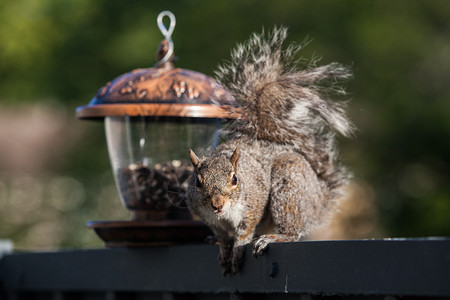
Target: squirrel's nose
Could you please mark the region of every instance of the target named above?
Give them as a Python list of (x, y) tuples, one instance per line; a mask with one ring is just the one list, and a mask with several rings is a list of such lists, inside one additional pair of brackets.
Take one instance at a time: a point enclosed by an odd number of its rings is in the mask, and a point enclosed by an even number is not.
[(212, 202), (211, 205), (214, 210), (216, 210), (221, 211), (223, 207), (223, 204), (221, 203), (216, 203)]
[(219, 197), (213, 197), (211, 203), (212, 208), (216, 211), (221, 211), (223, 209), (224, 205), (224, 200)]

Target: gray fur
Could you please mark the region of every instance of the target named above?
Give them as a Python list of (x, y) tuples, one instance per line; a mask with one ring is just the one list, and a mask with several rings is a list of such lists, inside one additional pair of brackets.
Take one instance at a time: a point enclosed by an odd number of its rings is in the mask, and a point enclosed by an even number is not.
[[(345, 94), (344, 90), (337, 86), (337, 82), (351, 77), (350, 70), (336, 63), (317, 67), (313, 61), (300, 70), (294, 58), (303, 45), (291, 45), (283, 50), (283, 43), (287, 35), (286, 28), (275, 28), (272, 32), (253, 35), (249, 41), (232, 51), (231, 61), (220, 67), (216, 74), (219, 81), (234, 95), (244, 112), (244, 117), (234, 122), (227, 130), (227, 141), (218, 147), (210, 157), (198, 159), (192, 151), (191, 157), (195, 170), (188, 192), (190, 210), (201, 217), (215, 233), (221, 246), (220, 263), (226, 273), (237, 272), (242, 261), (243, 246), (253, 241), (255, 255), (260, 255), (270, 242), (295, 241), (308, 233), (310, 229), (320, 224), (338, 196), (340, 187), (344, 184), (349, 175), (339, 163), (335, 137), (335, 132), (349, 137), (354, 129), (346, 116), (343, 103), (330, 101), (327, 97), (334, 93)], [(233, 183), (233, 174), (238, 183)]]

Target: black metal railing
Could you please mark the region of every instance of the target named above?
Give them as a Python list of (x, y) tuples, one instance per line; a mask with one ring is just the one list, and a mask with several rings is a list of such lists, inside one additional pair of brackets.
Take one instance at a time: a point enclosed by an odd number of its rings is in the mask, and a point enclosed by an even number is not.
[(251, 256), (250, 247), (246, 251), (242, 272), (234, 276), (223, 277), (217, 262), (218, 247), (213, 245), (193, 245), (141, 248), (102, 249), (35, 253), (15, 253), (4, 256), (0, 261), (1, 295), (6, 299), (288, 299), (328, 297), (366, 297), (383, 299), (387, 296), (430, 298), (450, 297), (450, 239), (437, 238), (433, 239), (406, 239), (304, 242), (271, 244), (265, 254), (257, 259)]

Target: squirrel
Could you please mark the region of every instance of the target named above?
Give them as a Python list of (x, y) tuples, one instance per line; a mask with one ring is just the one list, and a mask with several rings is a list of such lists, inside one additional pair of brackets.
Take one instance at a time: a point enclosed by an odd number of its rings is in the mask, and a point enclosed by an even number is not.
[(189, 210), (210, 227), (220, 245), (219, 262), (224, 274), (237, 274), (243, 261), (244, 246), (253, 242), (253, 256), (262, 255), (268, 243), (298, 241), (313, 228), (321, 224), (328, 213), (332, 210), (341, 194), (340, 189), (350, 177), (349, 172), (339, 162), (335, 135), (339, 133), (347, 137), (352, 135), (354, 127), (345, 114), (345, 101), (331, 101), (328, 97), (332, 94), (347, 94), (338, 84), (352, 76), (349, 68), (337, 63), (317, 67), (315, 59), (299, 68), (299, 61), (295, 57), (304, 44), (293, 44), (283, 48), (288, 33), (286, 27), (275, 27), (271, 32), (258, 34), (254, 33), (249, 40), (232, 51), (230, 61), (220, 65), (215, 74), (219, 83), (226, 87), (237, 101), (243, 112), (243, 117), (233, 121), (226, 131), (226, 141), (219, 145), (209, 156), (200, 158), (191, 150), (189, 154), (194, 170), (187, 192)]

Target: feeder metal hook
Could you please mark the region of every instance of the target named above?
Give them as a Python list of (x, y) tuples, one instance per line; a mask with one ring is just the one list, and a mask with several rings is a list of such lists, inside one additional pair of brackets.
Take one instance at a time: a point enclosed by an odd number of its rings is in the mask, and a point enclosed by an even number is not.
[[(159, 66), (167, 62), (168, 62), (174, 51), (174, 45), (171, 36), (174, 30), (176, 22), (176, 20), (175, 16), (171, 11), (165, 10), (160, 13), (157, 18), (157, 23), (160, 30), (162, 34), (168, 43), (169, 45), (167, 53), (156, 63), (156, 66)], [(168, 16), (170, 20), (169, 26), (168, 30), (163, 22), (164, 17)]]

